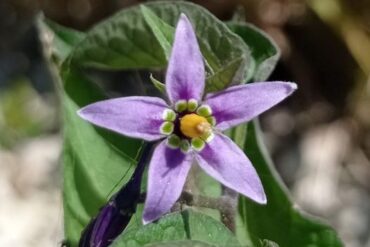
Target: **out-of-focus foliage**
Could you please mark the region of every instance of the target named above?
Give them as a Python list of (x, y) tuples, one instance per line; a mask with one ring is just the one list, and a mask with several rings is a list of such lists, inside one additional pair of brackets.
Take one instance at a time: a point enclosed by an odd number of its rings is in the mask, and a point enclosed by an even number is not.
[(9, 148), (25, 138), (39, 136), (44, 132), (53, 128), (56, 120), (55, 116), (49, 107), (45, 106), (43, 100), (31, 86), (28, 80), (24, 79), (20, 79), (9, 82), (12, 85), (5, 91), (0, 91), (0, 146)]

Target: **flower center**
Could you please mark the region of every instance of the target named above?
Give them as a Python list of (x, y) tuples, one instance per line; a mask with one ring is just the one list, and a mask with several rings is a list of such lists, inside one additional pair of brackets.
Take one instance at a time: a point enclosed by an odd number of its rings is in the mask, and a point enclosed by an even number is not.
[(192, 113), (193, 114), (187, 114), (183, 116), (180, 120), (180, 129), (183, 135), (187, 136), (185, 137), (193, 138), (207, 136), (209, 135), (212, 129), (210, 124), (205, 117)]

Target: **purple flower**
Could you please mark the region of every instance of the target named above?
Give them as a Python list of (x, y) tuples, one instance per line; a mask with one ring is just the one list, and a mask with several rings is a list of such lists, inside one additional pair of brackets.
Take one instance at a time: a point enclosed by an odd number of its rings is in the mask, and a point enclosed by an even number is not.
[(252, 119), (281, 101), (291, 94), (297, 87), (295, 83), (279, 82), (262, 82), (230, 87), (222, 92), (207, 94), (203, 97), (205, 82), (205, 73), (203, 59), (197, 41), (196, 36), (189, 21), (186, 16), (182, 14), (176, 28), (175, 38), (166, 76), (166, 91), (169, 99), (169, 103), (160, 98), (139, 96), (118, 98), (98, 102), (87, 106), (79, 111), (79, 115), (86, 120), (94, 124), (114, 131), (130, 137), (143, 139), (147, 141), (158, 141), (149, 165), (149, 170), (147, 194), (143, 215), (144, 224), (154, 221), (169, 211), (181, 194), (186, 178), (191, 166), (196, 163), (208, 174), (226, 186), (255, 201), (262, 204), (266, 204), (266, 197), (260, 180), (253, 166), (242, 150), (221, 132), (242, 123)]

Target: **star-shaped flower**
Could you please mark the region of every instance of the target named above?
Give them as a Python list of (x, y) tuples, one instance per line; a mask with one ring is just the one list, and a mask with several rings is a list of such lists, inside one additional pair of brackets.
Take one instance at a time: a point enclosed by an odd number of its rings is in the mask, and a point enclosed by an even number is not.
[(260, 180), (253, 166), (242, 150), (221, 132), (252, 119), (281, 101), (291, 94), (297, 88), (295, 83), (281, 82), (262, 82), (230, 87), (224, 91), (203, 95), (205, 84), (205, 72), (203, 60), (192, 25), (186, 16), (182, 14), (176, 27), (175, 38), (166, 76), (166, 90), (169, 101), (154, 97), (139, 96), (116, 98), (94, 103), (83, 108), (78, 112), (81, 117), (94, 124), (133, 138), (139, 138), (148, 141), (158, 141), (149, 165), (147, 195), (143, 215), (144, 224), (154, 221), (169, 211), (181, 194), (188, 172), (193, 164), (198, 164), (204, 171), (224, 185), (257, 202), (262, 204), (266, 203), (266, 197)]

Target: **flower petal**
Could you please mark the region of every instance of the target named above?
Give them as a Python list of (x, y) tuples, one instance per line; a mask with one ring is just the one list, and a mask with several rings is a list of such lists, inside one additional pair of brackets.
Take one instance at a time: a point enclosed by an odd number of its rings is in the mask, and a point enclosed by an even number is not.
[(164, 137), (164, 135), (160, 133), (160, 127), (163, 122), (162, 115), (165, 109), (168, 107), (163, 99), (152, 97), (143, 97), (135, 96), (133, 97), (125, 97), (106, 100), (91, 104), (78, 111), (78, 114), (84, 119), (94, 124), (130, 137), (143, 139), (149, 141), (157, 140)]
[(264, 204), (266, 203), (266, 196), (261, 182), (254, 168), (249, 160), (236, 144), (234, 144), (227, 136), (220, 134), (215, 136), (214, 139), (208, 143), (204, 149), (196, 156), (198, 163), (204, 171), (226, 186), (242, 194), (259, 203)]
[(296, 83), (282, 82), (261, 82), (259, 83), (254, 83), (231, 87), (221, 92), (207, 95), (205, 101), (212, 109), (213, 115), (216, 119), (216, 127), (221, 130), (225, 130), (239, 124), (250, 120), (280, 102), (291, 94), (297, 87)]
[(148, 184), (147, 193), (143, 215), (143, 223), (146, 224), (156, 220), (169, 211), (181, 194), (185, 181), (193, 160), (193, 158), (191, 154), (186, 155), (178, 149), (172, 149), (167, 146), (166, 141), (168, 140), (163, 140), (156, 148), (149, 166), (148, 177)]
[(205, 81), (205, 73), (203, 60), (192, 25), (188, 19), (184, 14), (181, 14), (178, 24), (177, 24), (175, 36), (166, 76), (166, 90), (169, 98), (172, 103), (175, 103), (179, 100), (186, 100), (193, 99), (200, 100), (203, 94)]

